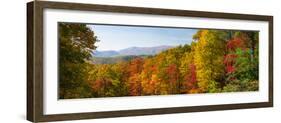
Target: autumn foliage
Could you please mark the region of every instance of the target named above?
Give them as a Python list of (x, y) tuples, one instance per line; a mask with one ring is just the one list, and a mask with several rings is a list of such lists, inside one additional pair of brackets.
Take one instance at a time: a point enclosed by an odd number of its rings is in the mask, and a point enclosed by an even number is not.
[[(77, 49), (75, 41), (70, 40), (74, 38), (66, 35), (61, 35), (60, 42), (62, 52), (60, 52), (60, 98), (78, 98), (101, 97), (135, 96), (154, 95), (182, 94), (205, 93), (237, 92), (244, 91), (258, 91), (258, 32), (242, 31), (201, 30), (199, 30), (193, 37), (193, 43), (172, 48), (150, 57), (136, 57), (128, 61), (124, 61), (112, 64), (94, 64), (90, 61), (89, 54), (86, 49), (91, 49), (95, 50), (94, 44), (98, 41), (94, 34), (83, 25), (61, 24), (60, 31), (65, 32), (61, 34), (74, 33), (79, 42), (84, 42), (85, 45), (77, 46), (81, 49)], [(72, 30), (85, 30), (76, 32)], [(83, 56), (78, 54), (84, 53)], [(88, 35), (88, 37), (80, 38)]]

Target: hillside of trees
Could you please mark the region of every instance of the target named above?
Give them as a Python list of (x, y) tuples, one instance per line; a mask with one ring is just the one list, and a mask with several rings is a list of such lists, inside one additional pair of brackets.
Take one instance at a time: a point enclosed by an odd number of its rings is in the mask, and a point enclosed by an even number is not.
[(193, 37), (192, 43), (172, 48), (150, 57), (134, 57), (128, 60), (107, 64), (93, 64), (91, 52), (96, 49), (95, 43), (99, 41), (95, 33), (84, 24), (75, 24), (59, 23), (59, 41), (60, 45), (59, 60), (59, 98), (62, 99), (104, 97), (136, 96), (155, 95), (187, 94), (202, 93), (212, 93), (235, 92), (254, 91), (258, 91), (258, 32), (250, 31), (209, 30), (199, 30)]
[(125, 62), (130, 61), (133, 59), (138, 58), (148, 58), (153, 56), (151, 55), (137, 55), (139, 56), (133, 55), (124, 55), (126, 56), (122, 56), (106, 57), (97, 57), (93, 56), (91, 60), (92, 64), (113, 64), (121, 62)]

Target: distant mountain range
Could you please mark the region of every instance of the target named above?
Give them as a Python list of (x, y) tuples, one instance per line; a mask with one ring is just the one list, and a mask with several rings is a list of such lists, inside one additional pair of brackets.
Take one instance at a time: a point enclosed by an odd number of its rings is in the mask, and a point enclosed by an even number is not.
[(118, 53), (120, 52), (111, 50), (109, 51), (95, 51), (93, 52), (93, 56), (98, 57), (112, 57), (117, 56), (120, 54)]
[(163, 51), (174, 47), (175, 46), (171, 46), (161, 45), (163, 46), (147, 47), (128, 47), (130, 48), (123, 49), (116, 51), (112, 50), (104, 51), (95, 51), (93, 52), (93, 56), (98, 57), (107, 57), (124, 56), (131, 56), (148, 55), (154, 55), (159, 53)]

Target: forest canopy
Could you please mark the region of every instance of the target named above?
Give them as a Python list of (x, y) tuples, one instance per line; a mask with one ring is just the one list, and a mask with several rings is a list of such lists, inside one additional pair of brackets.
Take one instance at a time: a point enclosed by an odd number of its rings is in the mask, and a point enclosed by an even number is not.
[[(259, 41), (258, 36), (259, 32), (253, 31), (214, 30), (212, 29), (199, 29), (193, 36), (191, 44), (185, 44), (170, 48), (154, 55), (146, 56), (127, 56), (122, 59), (124, 57), (118, 57), (118, 60), (110, 58), (105, 59), (96, 58), (93, 54), (97, 47), (96, 43), (99, 42), (98, 35), (94, 34), (94, 29), (90, 29), (86, 24), (59, 23), (59, 99), (65, 99), (82, 98), (105, 97), (135, 96), (158, 95), (183, 94), (208, 93), (238, 92), (251, 91), (258, 91), (258, 69), (259, 65), (258, 60), (258, 47)], [(92, 60), (108, 61), (102, 62), (98, 64)]]

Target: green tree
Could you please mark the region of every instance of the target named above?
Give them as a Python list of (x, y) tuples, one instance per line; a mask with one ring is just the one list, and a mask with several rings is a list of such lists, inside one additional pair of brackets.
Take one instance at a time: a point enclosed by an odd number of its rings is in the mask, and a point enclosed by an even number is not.
[(84, 24), (75, 24), (63, 23), (59, 23), (59, 44), (60, 48), (59, 53), (59, 88), (60, 88), (59, 92), (60, 98), (64, 99), (67, 98), (78, 98), (91, 97), (91, 89), (87, 82), (87, 76), (88, 72), (86, 68), (87, 64), (87, 60), (91, 59), (91, 52), (96, 49), (95, 44), (98, 40), (93, 31)]
[(227, 84), (223, 89), (224, 92), (246, 91), (254, 91), (258, 90), (258, 39), (257, 37), (258, 33), (256, 32), (245, 32), (237, 31), (234, 36), (232, 40), (228, 41), (227, 47), (228, 49), (228, 55), (226, 56), (234, 56), (233, 58), (229, 59), (229, 58), (225, 60), (227, 64), (227, 78), (226, 80)]

